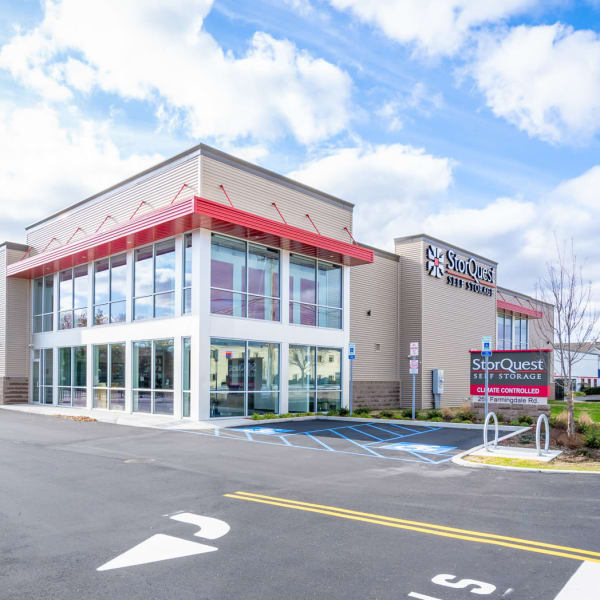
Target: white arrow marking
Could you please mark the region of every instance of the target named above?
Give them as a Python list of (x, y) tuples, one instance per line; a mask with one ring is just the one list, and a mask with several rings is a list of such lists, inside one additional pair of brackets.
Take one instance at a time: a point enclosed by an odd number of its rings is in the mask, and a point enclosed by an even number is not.
[(138, 565), (177, 558), (216, 551), (218, 548), (194, 542), (163, 534), (155, 534), (146, 540), (99, 567), (96, 571), (102, 571)]
[(581, 565), (569, 580), (565, 586), (556, 597), (555, 600), (598, 600), (598, 583), (600, 580), (600, 563), (584, 561)]
[(193, 513), (180, 513), (169, 517), (172, 519), (177, 521), (198, 526), (200, 530), (194, 534), (195, 536), (211, 540), (217, 539), (227, 534), (230, 530), (229, 524), (219, 519), (197, 515)]

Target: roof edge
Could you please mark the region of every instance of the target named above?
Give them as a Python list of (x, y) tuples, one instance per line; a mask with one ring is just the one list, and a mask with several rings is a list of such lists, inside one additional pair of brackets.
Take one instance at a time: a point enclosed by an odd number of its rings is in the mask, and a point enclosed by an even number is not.
[(400, 263), (400, 255), (398, 255), (389, 251), (384, 250), (362, 243), (358, 242), (359, 246), (372, 250), (376, 256), (393, 260)]
[(29, 246), (25, 244), (18, 243), (7, 241), (3, 241), (5, 242), (0, 243), (0, 249), (1, 247), (5, 247), (8, 249), (13, 250), (17, 250), (25, 252), (29, 250)]
[(534, 302), (537, 304), (542, 304), (554, 308), (554, 304), (541, 300), (540, 300), (526, 294), (512, 290), (502, 286), (497, 286), (497, 290), (501, 292), (505, 292), (508, 294), (512, 294), (518, 297), (520, 297), (529, 301)]

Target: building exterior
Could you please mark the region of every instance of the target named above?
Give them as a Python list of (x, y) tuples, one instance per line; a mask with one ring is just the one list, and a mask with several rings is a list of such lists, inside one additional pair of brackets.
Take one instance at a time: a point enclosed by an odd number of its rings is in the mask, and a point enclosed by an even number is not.
[[(573, 351), (576, 352), (576, 362), (572, 366), (572, 388), (577, 391), (587, 388), (600, 386), (600, 345), (596, 343), (589, 343), (580, 348), (573, 347)], [(566, 375), (567, 374), (563, 374), (559, 353), (557, 352), (554, 358), (554, 376), (561, 393)]]
[(481, 335), (493, 335), (498, 349), (549, 347), (533, 325), (550, 307), (521, 294), (496, 287), (497, 263), (424, 235), (396, 239), (394, 254), (357, 243), (352, 236), (354, 205), (203, 145), (198, 146), (28, 227), (26, 245), (6, 243), (0, 247), (0, 402), (22, 401), (198, 419), (249, 415), (253, 413), (325, 411), (350, 404), (350, 366), (347, 350), (350, 341), (356, 342), (358, 354), (352, 365), (353, 403), (382, 408), (408, 406), (412, 390), (407, 357), (410, 342), (419, 342), (421, 366), (416, 381), (417, 407), (432, 406), (431, 369), (445, 368), (446, 386), (441, 405), (459, 405), (469, 396), (469, 351), (479, 347)]

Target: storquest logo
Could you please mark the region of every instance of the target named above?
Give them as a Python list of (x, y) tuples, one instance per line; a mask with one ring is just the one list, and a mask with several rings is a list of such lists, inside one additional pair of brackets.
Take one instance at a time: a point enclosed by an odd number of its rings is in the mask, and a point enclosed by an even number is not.
[(429, 275), (439, 278), (443, 277), (445, 273), (445, 256), (443, 250), (430, 244), (427, 249), (427, 261), (426, 265)]

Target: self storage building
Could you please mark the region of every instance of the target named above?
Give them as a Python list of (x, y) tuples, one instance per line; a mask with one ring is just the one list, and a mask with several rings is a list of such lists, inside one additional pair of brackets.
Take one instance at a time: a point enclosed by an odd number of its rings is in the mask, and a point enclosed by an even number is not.
[(411, 394), (407, 355), (409, 342), (420, 342), (422, 364), (417, 380), (418, 406), (431, 407), (431, 372), (435, 367), (447, 370), (443, 405), (461, 404), (469, 394), (469, 350), (478, 347), (481, 334), (494, 334), (496, 346), (515, 348), (549, 345), (531, 324), (552, 308), (521, 294), (496, 287), (497, 263), (423, 235), (395, 239), (395, 253), (364, 246), (353, 239), (353, 205), (202, 144), (26, 228), (26, 245), (7, 242), (0, 247), (0, 401), (22, 401), (198, 419), (249, 415), (255, 412), (314, 412), (348, 405), (350, 397), (349, 341), (357, 343), (352, 390), (355, 404), (384, 407), (407, 406)]

